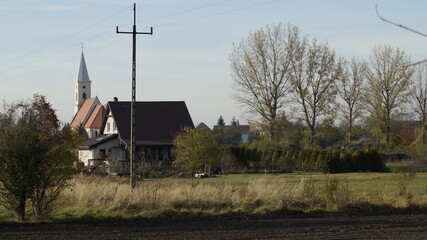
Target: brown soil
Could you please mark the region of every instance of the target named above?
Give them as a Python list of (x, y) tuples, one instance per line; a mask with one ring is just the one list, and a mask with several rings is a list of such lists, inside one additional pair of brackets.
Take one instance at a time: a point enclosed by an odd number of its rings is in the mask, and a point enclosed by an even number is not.
[(427, 239), (427, 213), (410, 213), (387, 215), (359, 215), (317, 214), (290, 216), (254, 218), (232, 218), (173, 220), (132, 220), (121, 220), (54, 223), (0, 223), (0, 239)]

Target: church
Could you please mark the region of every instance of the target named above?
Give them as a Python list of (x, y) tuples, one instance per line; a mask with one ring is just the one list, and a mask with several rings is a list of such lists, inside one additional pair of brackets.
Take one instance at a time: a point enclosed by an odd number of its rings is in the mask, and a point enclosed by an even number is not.
[[(77, 80), (75, 81), (74, 117), (70, 125), (74, 129), (79, 128), (83, 128), (87, 133), (89, 139), (79, 146), (79, 159), (86, 166), (102, 166), (106, 172), (117, 174), (127, 174), (129, 171), (129, 155), (128, 150), (130, 146), (130, 137), (131, 129), (130, 125), (131, 115), (131, 101), (120, 101), (115, 97), (104, 105), (100, 101), (97, 97), (91, 98), (91, 83), (83, 52), (82, 52)], [(186, 105), (184, 101), (141, 101), (135, 103), (135, 109), (136, 129), (135, 133), (137, 161), (154, 162), (168, 162), (174, 159), (172, 150), (174, 137), (186, 127), (194, 128), (194, 125)]]

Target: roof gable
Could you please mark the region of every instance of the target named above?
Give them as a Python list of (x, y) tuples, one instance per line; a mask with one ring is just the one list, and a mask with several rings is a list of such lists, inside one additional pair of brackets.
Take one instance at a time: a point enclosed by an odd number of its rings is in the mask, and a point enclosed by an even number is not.
[(97, 97), (96, 98), (92, 98), (86, 99), (85, 100), (82, 105), (82, 106), (75, 116), (72, 122), (71, 121), (70, 127), (74, 128), (80, 126), (81, 124), (84, 126), (90, 116), (96, 105), (100, 105), (100, 103)]
[[(186, 106), (185, 102), (181, 101), (175, 102), (136, 102), (135, 106), (136, 110), (135, 118), (136, 118), (135, 132), (136, 142), (137, 145), (171, 145), (173, 141), (174, 136), (178, 133), (185, 127), (194, 127), (191, 117)], [(107, 111), (114, 117), (120, 138), (127, 143), (129, 143), (131, 129), (130, 124), (131, 102), (109, 102)]]
[(104, 106), (100, 105), (96, 105), (90, 116), (86, 122), (86, 123), (84, 126), (84, 128), (98, 128), (100, 129), (102, 125), (103, 115), (104, 117), (105, 110)]

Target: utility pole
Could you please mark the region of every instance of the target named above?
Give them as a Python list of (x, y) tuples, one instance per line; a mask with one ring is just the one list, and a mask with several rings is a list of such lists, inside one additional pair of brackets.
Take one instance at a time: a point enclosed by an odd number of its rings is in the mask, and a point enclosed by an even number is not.
[(135, 185), (133, 170), (134, 170), (134, 162), (136, 159), (135, 135), (135, 112), (136, 90), (136, 34), (148, 34), (153, 35), (153, 28), (151, 27), (149, 32), (136, 32), (136, 3), (134, 3), (133, 12), (134, 10), (134, 17), (133, 32), (120, 32), (118, 26), (116, 28), (116, 34), (132, 34), (133, 38), (132, 61), (132, 89), (131, 112), (131, 132), (130, 165), (130, 185), (132, 190), (134, 189)]

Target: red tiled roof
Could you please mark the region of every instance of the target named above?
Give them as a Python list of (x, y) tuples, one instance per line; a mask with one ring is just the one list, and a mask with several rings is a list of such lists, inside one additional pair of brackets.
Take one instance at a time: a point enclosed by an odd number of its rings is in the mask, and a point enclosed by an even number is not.
[(81, 108), (80, 109), (77, 113), (70, 125), (70, 127), (74, 128), (80, 126), (81, 124), (85, 124), (85, 122), (84, 122), (87, 118), (88, 114), (90, 114), (89, 110), (90, 111), (93, 104), (95, 100), (95, 98), (89, 98), (84, 101)]
[(92, 112), (85, 125), (84, 128), (100, 128), (102, 127), (102, 123), (105, 112), (105, 108), (101, 105), (97, 105)]

